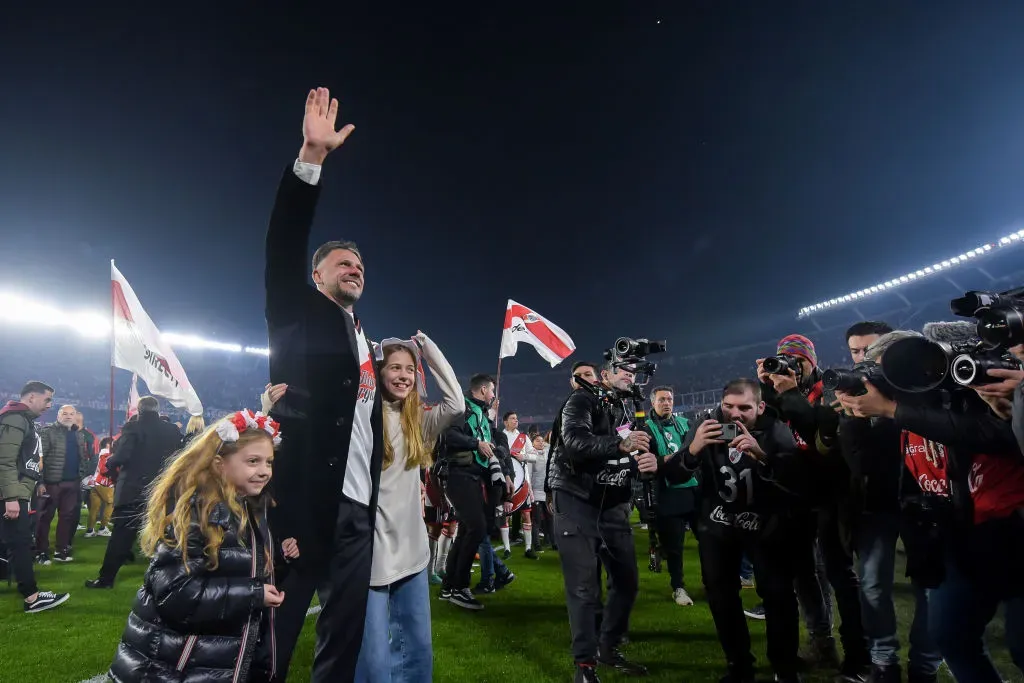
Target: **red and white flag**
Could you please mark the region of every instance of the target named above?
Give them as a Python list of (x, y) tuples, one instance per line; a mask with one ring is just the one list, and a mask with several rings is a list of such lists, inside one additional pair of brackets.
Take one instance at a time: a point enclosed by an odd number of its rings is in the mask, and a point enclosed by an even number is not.
[(137, 414), (138, 410), (138, 403), (140, 399), (137, 384), (138, 378), (137, 374), (133, 373), (129, 394), (128, 403), (126, 413), (126, 422), (131, 419), (133, 415)]
[(529, 343), (553, 368), (575, 351), (575, 344), (569, 335), (556, 325), (534, 311), (512, 300), (508, 300), (499, 358), (512, 356), (516, 354), (519, 342)]
[(143, 379), (152, 394), (166, 399), (176, 407), (185, 409), (192, 415), (203, 415), (203, 408), (170, 344), (163, 339), (158, 329), (145, 311), (129, 284), (111, 261), (111, 285), (114, 320), (114, 339), (111, 362), (113, 366), (133, 372)]

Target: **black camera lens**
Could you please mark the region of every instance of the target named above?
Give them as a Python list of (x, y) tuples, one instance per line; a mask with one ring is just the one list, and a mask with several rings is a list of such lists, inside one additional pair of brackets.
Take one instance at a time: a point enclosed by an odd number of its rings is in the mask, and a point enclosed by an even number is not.
[(952, 359), (955, 355), (949, 345), (931, 341), (922, 337), (912, 337), (899, 340), (892, 344), (884, 353), (881, 364), (884, 377), (889, 384), (896, 389), (910, 393), (919, 393), (933, 390), (941, 386), (948, 376)]
[(789, 370), (798, 373), (800, 368), (798, 359), (789, 356), (781, 355), (769, 357), (764, 359), (762, 366), (763, 370), (769, 374), (787, 374)]
[(842, 369), (829, 369), (824, 372), (822, 376), (822, 385), (824, 389), (831, 391), (842, 391), (846, 393), (852, 393), (864, 390), (863, 379), (864, 375), (858, 371)]
[(988, 370), (997, 369), (1020, 370), (1020, 364), (1014, 358), (1007, 356), (985, 355), (973, 357), (969, 354), (962, 354), (953, 360), (951, 371), (953, 378), (958, 384), (965, 386), (980, 386), (1000, 382), (1001, 379), (992, 377), (988, 374)]
[(978, 323), (977, 328), (978, 336), (986, 343), (997, 348), (1008, 348), (1024, 342), (1024, 312), (1021, 307), (1014, 305), (1007, 305), (996, 308), (992, 308), (979, 312), (977, 316)]
[(994, 293), (979, 291), (969, 291), (962, 297), (951, 300), (950, 305), (951, 312), (956, 315), (962, 317), (974, 317), (979, 310), (998, 305), (1001, 300), (999, 295)]

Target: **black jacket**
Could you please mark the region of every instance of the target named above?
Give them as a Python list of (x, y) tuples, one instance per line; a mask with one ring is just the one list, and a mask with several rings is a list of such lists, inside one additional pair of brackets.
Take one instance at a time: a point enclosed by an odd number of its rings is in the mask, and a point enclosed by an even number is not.
[[(209, 571), (204, 553), (205, 538), (202, 528), (194, 520), (187, 539), (188, 573), (179, 549), (160, 544), (146, 572), (108, 674), (118, 683), (200, 683), (208, 681), (246, 681), (254, 669), (262, 670), (262, 678), (268, 678), (276, 660), (271, 633), (274, 611), (263, 607), (264, 583), (274, 583), (273, 571), (267, 572), (263, 553), (274, 546), (265, 519), (265, 502), (246, 503), (249, 519), (244, 539), (239, 537), (240, 522), (225, 504), (215, 506), (208, 522), (224, 530), (217, 571)], [(193, 500), (193, 519), (198, 519), (198, 506)]]
[(556, 420), (552, 435), (547, 483), (548, 488), (580, 498), (604, 509), (629, 502), (631, 498), (633, 476), (636, 472), (634, 461), (619, 449), (622, 440), (616, 430), (624, 421), (624, 410), (621, 401), (601, 400), (587, 389), (580, 388), (570, 395)]
[(144, 412), (139, 414), (139, 421), (126, 423), (112, 455), (107, 462), (107, 470), (115, 479), (115, 506), (143, 502), (145, 498), (145, 489), (160, 472), (168, 458), (181, 448), (182, 435), (175, 425), (162, 420), (158, 413)]
[(918, 487), (903, 465), (904, 456), (901, 452), (901, 430), (893, 420), (881, 418), (876, 420), (861, 418), (843, 417), (839, 432), (840, 450), (850, 470), (854, 496), (858, 499), (861, 511), (869, 513), (898, 513), (903, 491), (913, 494)]
[[(265, 267), (265, 310), (270, 346), (270, 378), (273, 383), (288, 383), (287, 393), (275, 404), (271, 414), (280, 424), (282, 441), (278, 449), (271, 486), (277, 504), (269, 514), (276, 535), (281, 538), (296, 538), (303, 552), (295, 564), (326, 561), (325, 551), (332, 547), (338, 507), (342, 493), (353, 422), (361, 380), (361, 366), (353, 317), (310, 285), (309, 237), (321, 188), (298, 179), (290, 164), (280, 182), (266, 238)], [(373, 441), (371, 472), (372, 489), (370, 508), (375, 511), (383, 456), (383, 425), (380, 387), (375, 391), (371, 422)], [(370, 368), (376, 386), (376, 367)]]
[[(806, 492), (809, 485), (807, 462), (809, 456), (798, 450), (791, 431), (769, 408), (758, 419), (751, 433), (766, 455), (761, 461), (733, 450), (726, 444), (711, 444), (693, 456), (688, 452), (701, 424), (694, 425), (685, 439), (681, 458), (674, 458), (663, 465), (662, 472), (670, 481), (683, 481), (699, 471), (702, 484), (700, 531), (719, 531), (727, 527), (754, 533), (768, 533), (778, 525), (778, 520), (788, 517)], [(713, 419), (723, 422), (720, 408), (713, 413)]]

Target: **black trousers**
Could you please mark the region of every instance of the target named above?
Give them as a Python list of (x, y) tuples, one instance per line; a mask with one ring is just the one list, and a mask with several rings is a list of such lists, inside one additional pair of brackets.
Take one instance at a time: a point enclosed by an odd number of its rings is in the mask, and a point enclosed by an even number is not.
[[(834, 592), (840, 620), (839, 633), (846, 660), (863, 664), (869, 663), (870, 659), (863, 625), (859, 578), (854, 567), (854, 559), (849, 543), (844, 541), (838, 508), (830, 507), (808, 515), (802, 526), (801, 545), (797, 557), (796, 584), (808, 629), (812, 636), (831, 637), (831, 628), (824, 632), (823, 624), (831, 625), (831, 600), (830, 589)], [(821, 582), (819, 562), (823, 565), (826, 582)]]
[(131, 557), (134, 544), (144, 521), (145, 503), (140, 501), (115, 506), (112, 516), (113, 526), (111, 536), (108, 541), (99, 575), (99, 579), (104, 582), (110, 583), (114, 581), (119, 570)]
[(532, 506), (532, 521), (533, 549), (541, 550), (542, 544), (539, 534), (543, 533), (546, 542), (551, 545), (555, 545), (555, 540), (553, 535), (552, 518), (547, 508), (546, 502), (534, 502)]
[(755, 660), (751, 652), (751, 640), (740, 597), (739, 569), (744, 551), (752, 562), (757, 578), (757, 591), (764, 604), (766, 619), (767, 656), (776, 674), (782, 677), (794, 676), (798, 671), (799, 620), (794, 588), (793, 545), (790, 534), (777, 527), (765, 537), (704, 521), (699, 538), (699, 550), (706, 593), (719, 640), (726, 658), (729, 672), (740, 678), (753, 676)]
[(470, 584), (473, 561), (480, 544), (487, 536), (489, 524), (494, 517), (493, 513), (488, 514), (486, 496), (481, 475), (467, 468), (452, 467), (449, 471), (444, 493), (454, 509), (454, 513), (459, 525), (458, 532), (449, 552), (446, 566), (445, 587), (455, 590), (468, 589)]
[[(638, 593), (638, 570), (632, 531), (629, 520), (629, 505), (625, 504), (603, 511), (581, 499), (556, 491), (554, 495), (554, 530), (557, 537), (569, 615), (574, 660), (578, 663), (593, 663), (596, 659), (599, 648), (613, 648), (619, 645), (628, 628), (630, 614)], [(606, 606), (601, 611), (601, 591), (600, 564), (605, 568), (609, 578)], [(600, 613), (600, 633), (596, 627)]]
[(339, 503), (333, 541), (330, 548), (312, 563), (297, 562), (289, 571), (279, 587), (287, 596), (275, 613), (274, 632), (277, 648), (277, 661), (275, 681), (285, 682), (294, 649), (302, 629), (314, 592), (319, 596), (320, 609), (316, 623), (316, 642), (311, 680), (315, 683), (348, 683), (354, 680), (356, 665), (362, 641), (372, 561), (374, 510), (344, 498)]
[(18, 591), (26, 598), (38, 592), (34, 574), (32, 545), (34, 536), (34, 518), (30, 518), (28, 500), (19, 500), (19, 518), (11, 520), (0, 516), (0, 539), (6, 547), (7, 558), (0, 558), (9, 561), (9, 569), (17, 581)]
[(684, 588), (683, 561), (683, 548), (685, 540), (686, 526), (688, 519), (682, 516), (665, 516), (659, 515), (655, 521), (658, 548), (668, 567), (672, 589)]

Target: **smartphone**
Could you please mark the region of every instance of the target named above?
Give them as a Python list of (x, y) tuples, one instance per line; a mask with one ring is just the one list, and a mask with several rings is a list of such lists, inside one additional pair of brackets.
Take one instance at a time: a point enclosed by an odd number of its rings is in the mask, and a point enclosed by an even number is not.
[(722, 435), (718, 438), (728, 443), (730, 442), (742, 434), (742, 431), (738, 424), (730, 422), (728, 423), (723, 423), (720, 425), (722, 430)]

